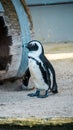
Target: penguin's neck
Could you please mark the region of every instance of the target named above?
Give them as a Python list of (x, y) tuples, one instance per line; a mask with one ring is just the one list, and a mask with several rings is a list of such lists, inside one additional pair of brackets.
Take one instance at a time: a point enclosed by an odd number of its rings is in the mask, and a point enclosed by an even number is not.
[(33, 52), (29, 52), (28, 55), (28, 57), (32, 57), (33, 58), (38, 59), (39, 57), (38, 53)]
[(28, 53), (28, 58), (31, 59), (35, 59), (37, 61), (41, 62), (40, 58), (41, 57), (34, 53)]
[(43, 67), (43, 63), (41, 59), (40, 60), (40, 55), (38, 56), (36, 56), (28, 54), (28, 60), (30, 63), (30, 59), (37, 61), (39, 64), (40, 62)]

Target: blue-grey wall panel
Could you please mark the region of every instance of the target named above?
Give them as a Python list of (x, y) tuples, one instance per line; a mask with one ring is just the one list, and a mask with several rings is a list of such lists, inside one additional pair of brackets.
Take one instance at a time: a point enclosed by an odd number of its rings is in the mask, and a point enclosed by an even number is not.
[(73, 0), (26, 0), (27, 4), (29, 5), (42, 4), (53, 4), (58, 3), (69, 2), (73, 2)]
[(34, 33), (34, 39), (42, 40), (44, 42), (64, 42), (73, 41), (73, 4), (63, 4), (61, 5), (54, 5), (40, 6), (30, 7), (30, 9), (33, 21), (35, 35)]

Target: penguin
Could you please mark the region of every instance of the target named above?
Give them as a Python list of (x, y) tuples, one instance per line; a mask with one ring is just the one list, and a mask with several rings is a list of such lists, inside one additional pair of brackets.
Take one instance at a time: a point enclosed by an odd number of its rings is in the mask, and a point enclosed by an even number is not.
[[(43, 46), (42, 46), (41, 42), (36, 40), (34, 40), (30, 41), (28, 44), (27, 42), (26, 48), (27, 48), (29, 52), (28, 53), (28, 66), (30, 73), (31, 76), (33, 80), (36, 90), (37, 91), (33, 93), (29, 93), (28, 96), (33, 97), (35, 96), (39, 98), (44, 98), (48, 97), (49, 93), (49, 91), (50, 91), (55, 94), (56, 92), (57, 94), (58, 90), (56, 79), (56, 76), (55, 71), (52, 65), (49, 60), (45, 57), (44, 52)], [(43, 89), (45, 91), (44, 95), (42, 95), (40, 94)]]

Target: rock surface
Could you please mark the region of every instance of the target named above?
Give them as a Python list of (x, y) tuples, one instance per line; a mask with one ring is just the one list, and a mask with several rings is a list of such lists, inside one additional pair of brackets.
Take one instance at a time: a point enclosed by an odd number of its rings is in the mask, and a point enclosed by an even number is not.
[[(40, 99), (35, 97), (28, 97), (27, 94), (33, 92), (31, 91), (17, 91), (16, 89), (14, 90), (13, 88), (18, 88), (16, 87), (14, 87), (14, 84), (10, 86), (11, 85), (6, 86), (0, 85), (0, 118), (6, 117), (7, 118), (29, 118), (33, 117), (38, 118), (48, 118), (65, 117), (73, 117), (73, 58), (69, 58), (69, 59), (52, 60), (51, 62), (53, 65), (55, 69), (56, 73), (58, 88), (58, 94), (54, 94), (56, 95), (50, 93), (48, 97), (44, 99)], [(15, 85), (16, 86), (18, 86), (19, 85), (15, 83)]]

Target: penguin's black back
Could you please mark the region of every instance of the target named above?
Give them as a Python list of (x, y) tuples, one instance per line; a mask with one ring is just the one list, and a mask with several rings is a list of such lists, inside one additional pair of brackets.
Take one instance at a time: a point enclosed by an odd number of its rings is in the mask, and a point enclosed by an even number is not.
[[(44, 54), (41, 54), (39, 57), (43, 63), (44, 66), (46, 71), (47, 83), (49, 87), (50, 91), (51, 89), (52, 87), (52, 89), (56, 86), (57, 89), (56, 76), (55, 71), (52, 65), (48, 59), (46, 58)], [(54, 81), (51, 81), (50, 76), (50, 71), (52, 74), (52, 80)], [(51, 82), (53, 82), (52, 86), (51, 87)]]
[(52, 65), (48, 59), (47, 61), (47, 58), (43, 55), (41, 54), (39, 57), (43, 63), (43, 64), (45, 68), (46, 69), (50, 69), (54, 76), (55, 76), (55, 71)]

